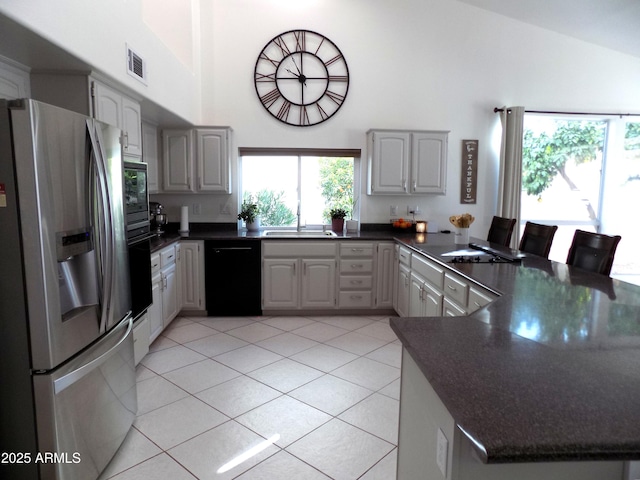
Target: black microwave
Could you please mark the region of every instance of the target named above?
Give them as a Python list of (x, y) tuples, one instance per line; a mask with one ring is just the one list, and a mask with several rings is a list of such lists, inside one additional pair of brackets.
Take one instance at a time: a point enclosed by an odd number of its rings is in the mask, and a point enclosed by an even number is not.
[(124, 189), (125, 213), (127, 229), (127, 237), (130, 239), (148, 233), (150, 228), (149, 215), (149, 206), (147, 186), (147, 163), (138, 162), (124, 161)]

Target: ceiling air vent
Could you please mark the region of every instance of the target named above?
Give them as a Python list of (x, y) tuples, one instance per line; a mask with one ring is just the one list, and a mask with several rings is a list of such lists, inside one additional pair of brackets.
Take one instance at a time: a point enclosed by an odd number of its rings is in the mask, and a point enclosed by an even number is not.
[(127, 70), (129, 74), (140, 81), (146, 85), (147, 83), (146, 63), (142, 57), (134, 52), (132, 49), (127, 46)]

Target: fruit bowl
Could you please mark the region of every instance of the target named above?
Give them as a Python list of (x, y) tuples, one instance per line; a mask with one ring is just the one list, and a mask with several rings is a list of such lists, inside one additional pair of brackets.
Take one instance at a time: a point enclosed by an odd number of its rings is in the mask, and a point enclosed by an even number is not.
[(405, 231), (405, 232), (414, 230), (414, 224), (412, 220), (401, 218), (393, 219), (390, 221), (392, 226), (392, 230)]

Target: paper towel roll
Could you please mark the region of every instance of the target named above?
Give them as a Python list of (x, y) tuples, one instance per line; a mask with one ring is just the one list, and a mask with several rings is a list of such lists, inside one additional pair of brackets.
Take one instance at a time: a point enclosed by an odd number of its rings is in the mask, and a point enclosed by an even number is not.
[(181, 209), (180, 231), (181, 232), (188, 232), (189, 230), (188, 208), (188, 206), (182, 206)]

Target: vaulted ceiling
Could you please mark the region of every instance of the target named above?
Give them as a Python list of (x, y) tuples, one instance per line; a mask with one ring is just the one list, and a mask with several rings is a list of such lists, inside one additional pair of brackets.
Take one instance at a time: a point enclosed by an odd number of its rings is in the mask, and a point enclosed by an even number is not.
[(521, 21), (624, 53), (640, 57), (640, 0), (459, 0), (459, 1)]

